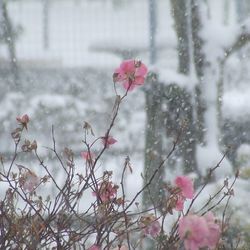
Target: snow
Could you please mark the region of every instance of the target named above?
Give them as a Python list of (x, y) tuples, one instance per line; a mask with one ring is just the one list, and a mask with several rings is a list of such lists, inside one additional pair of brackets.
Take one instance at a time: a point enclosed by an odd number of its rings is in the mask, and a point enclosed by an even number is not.
[[(67, 1), (60, 1), (60, 5), (53, 1), (49, 5), (50, 9), (49, 10), (49, 47), (46, 51), (43, 46), (42, 1), (27, 1), (29, 2), (22, 3), (22, 2), (10, 4), (10, 12), (13, 17), (13, 21), (22, 27), (24, 27), (23, 32), (20, 36), (17, 45), (17, 54), (18, 60), (28, 61), (33, 60), (43, 61), (56, 60), (60, 62), (62, 66), (66, 66), (70, 67), (83, 65), (88, 66), (90, 61), (94, 66), (94, 62), (93, 58), (95, 58), (95, 63), (102, 62), (102, 65), (110, 61), (114, 61), (116, 57), (109, 55), (104, 56), (97, 54), (89, 53), (88, 47), (92, 40), (98, 39), (98, 35), (103, 34), (102, 30), (98, 29), (98, 24), (95, 28), (95, 31), (89, 33), (89, 35), (83, 35), (90, 31), (89, 22), (96, 24), (97, 21), (106, 20), (105, 16), (105, 12), (100, 13), (104, 5), (98, 6), (90, 5), (86, 2), (79, 5), (73, 5)], [(96, 14), (101, 15), (100, 18), (96, 18)]]
[(240, 90), (241, 89), (236, 90), (232, 90), (225, 93), (223, 97), (223, 116), (228, 117), (234, 121), (238, 121), (239, 119), (243, 119), (249, 116), (250, 114), (250, 104), (249, 100), (250, 92), (250, 88), (248, 89), (244, 89), (244, 91)]
[(217, 21), (219, 20), (213, 19), (209, 19), (204, 22), (204, 28), (201, 33), (202, 37), (206, 40), (205, 45), (206, 51), (210, 52), (208, 55), (214, 56), (215, 55), (219, 58), (223, 58), (224, 56), (224, 51), (226, 48), (230, 48), (234, 43), (240, 32), (241, 31), (238, 24), (236, 23), (229, 25), (222, 25), (224, 24)]
[[(215, 144), (210, 144), (207, 146), (198, 146), (197, 149), (197, 156), (198, 168), (201, 174), (204, 176), (208, 173), (209, 169), (214, 168), (220, 161), (223, 157), (223, 154), (218, 147), (217, 149)], [(221, 163), (219, 169), (218, 167), (214, 174), (217, 180), (223, 177), (228, 177), (232, 176), (232, 166), (228, 159), (226, 157)]]
[[(32, 67), (52, 68), (52, 71), (61, 70), (65, 72), (71, 68), (76, 70), (64, 75), (65, 80), (56, 76), (56, 82), (51, 81), (52, 77), (44, 80), (44, 73), (37, 73), (34, 78), (26, 83), (29, 87), (24, 90), (27, 96), (16, 92), (9, 92), (1, 99), (0, 104), (4, 108), (0, 110), (1, 129), (5, 132), (15, 126), (15, 117), (23, 113), (28, 113), (31, 118), (30, 138), (35, 137), (37, 132), (47, 136), (38, 138), (38, 150), (44, 158), (46, 154), (45, 146), (52, 146), (51, 135), (51, 124), (57, 121), (56, 127), (56, 138), (64, 147), (68, 139), (72, 140), (71, 146), (76, 152), (76, 164), (79, 172), (83, 164), (78, 152), (84, 149), (82, 142), (82, 124), (84, 120), (89, 121), (93, 127), (97, 136), (103, 136), (110, 118), (114, 97), (112, 81), (112, 73), (124, 56), (120, 51), (124, 50), (148, 63), (148, 14), (147, 1), (133, 1), (115, 9), (112, 5), (103, 2), (80, 1), (76, 3), (64, 0), (56, 1), (51, 1), (49, 15), (49, 48), (45, 50), (43, 44), (42, 1), (12, 1), (9, 6), (10, 14), (15, 24), (19, 25), (24, 28), (17, 41), (17, 58), (25, 69)], [(208, 61), (211, 65), (204, 80), (205, 101), (208, 105), (205, 118), (206, 126), (206, 144), (197, 148), (197, 159), (199, 171), (204, 175), (210, 168), (215, 166), (223, 156), (218, 140), (220, 133), (218, 129), (217, 112), (217, 91), (216, 86), (220, 76), (218, 59), (224, 58), (224, 49), (233, 44), (235, 37), (240, 30), (236, 20), (236, 15), (231, 6), (229, 23), (224, 25), (222, 15), (222, 1), (210, 0), (209, 4), (211, 19), (206, 18), (207, 9), (203, 10), (205, 26), (201, 34), (206, 41), (205, 45)], [(125, 157), (129, 154), (134, 173), (127, 172), (125, 183), (128, 195), (127, 199), (131, 199), (138, 191), (142, 185), (143, 156), (145, 129), (144, 95), (143, 87), (130, 94), (122, 107), (112, 134), (119, 142), (110, 149), (100, 164), (98, 171), (99, 176), (105, 169), (114, 171), (113, 181), (118, 184), (120, 180)], [(197, 81), (193, 75), (187, 76), (177, 73), (177, 53), (176, 49), (177, 39), (173, 27), (173, 21), (170, 17), (170, 8), (169, 1), (158, 1), (158, 20), (157, 41), (158, 55), (157, 64), (148, 68), (158, 74), (159, 81), (167, 85), (174, 83), (192, 92)], [(241, 61), (237, 55), (233, 55), (228, 60), (225, 67), (224, 88), (222, 112), (223, 117), (236, 122), (249, 120), (250, 110), (248, 69), (243, 75), (239, 71), (239, 65)], [(215, 173), (215, 182), (209, 184), (200, 197), (195, 208), (197, 208), (209, 198), (209, 194), (214, 193), (222, 184), (225, 176), (232, 182), (233, 169), (228, 159), (224, 159)], [(249, 194), (249, 180), (240, 179), (236, 182), (235, 195), (232, 199), (232, 206), (237, 212), (236, 216), (246, 218), (250, 207), (246, 198)], [(166, 168), (166, 180), (171, 181), (177, 175), (182, 173), (182, 162), (179, 160), (176, 169)], [(12, 147), (10, 136), (4, 136), (0, 146), (1, 151)], [(8, 53), (5, 46), (0, 46), (1, 55), (8, 59)], [(238, 150), (249, 156), (249, 146)], [(97, 144), (93, 151), (98, 152), (101, 145)], [(90, 194), (86, 194), (86, 200), (90, 199)], [(249, 219), (245, 219), (244, 223), (250, 223)], [(62, 139), (57, 134), (64, 135)], [(61, 180), (61, 174), (56, 177)], [(137, 201), (142, 201), (140, 196)], [(245, 64), (249, 63), (246, 58)], [(73, 87), (76, 91), (69, 89)], [(85, 74), (90, 71), (89, 75)]]
[[(16, 102), (17, 104), (18, 100), (23, 99), (23, 95), (20, 93), (10, 92), (12, 93), (7, 93), (4, 98), (1, 102), (1, 103), (5, 108), (1, 110), (0, 114), (0, 118), (1, 120), (5, 120), (9, 114), (16, 111)], [(18, 111), (17, 112), (18, 114)]]
[[(238, 219), (240, 218), (244, 218), (245, 219), (240, 221), (241, 226), (244, 226), (249, 224), (250, 223), (250, 219), (248, 216), (244, 216), (248, 213), (250, 206), (249, 202), (246, 198), (249, 194), (249, 187), (250, 189), (249, 181), (241, 179), (238, 179), (235, 184), (233, 189), (234, 191), (234, 195), (231, 199), (230, 203), (229, 204), (228, 213), (233, 212), (234, 214), (233, 219), (232, 217), (231, 223), (239, 223)], [(221, 178), (223, 179), (219, 179), (215, 182), (208, 184), (202, 192), (203, 193), (199, 197), (194, 204), (194, 210), (198, 210), (208, 201), (210, 197), (218, 191), (223, 185), (225, 179)], [(219, 206), (216, 210), (216, 214), (219, 216), (223, 210), (226, 203), (227, 197)], [(214, 204), (223, 196), (222, 192), (210, 205), (210, 206)], [(234, 177), (232, 177), (228, 179), (229, 186), (231, 185), (234, 179)], [(188, 203), (187, 206), (188, 208)]]
[(154, 66), (153, 66), (151, 70), (159, 75), (158, 80), (159, 78), (159, 81), (164, 83), (165, 85), (176, 84), (181, 87), (184, 88), (188, 89), (189, 91), (193, 90), (194, 84), (190, 77), (183, 74), (177, 73), (176, 70), (169, 69), (165, 69), (162, 67), (158, 67), (158, 65)]

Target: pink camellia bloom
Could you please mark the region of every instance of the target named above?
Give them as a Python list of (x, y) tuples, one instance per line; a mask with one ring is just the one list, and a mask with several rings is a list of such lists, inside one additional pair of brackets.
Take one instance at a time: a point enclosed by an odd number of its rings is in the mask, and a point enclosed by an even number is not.
[(185, 250), (198, 250), (198, 249), (203, 247), (207, 247), (210, 249), (215, 249), (218, 242), (220, 238), (221, 231), (220, 227), (216, 222), (216, 221), (211, 211), (204, 216), (192, 215), (188, 215), (180, 219), (179, 224), (178, 230), (180, 238), (180, 239), (184, 240), (184, 242)]
[(144, 232), (146, 235), (150, 235), (151, 237), (155, 238), (160, 234), (161, 228), (160, 223), (158, 221), (154, 221), (148, 225), (144, 230)]
[(178, 176), (177, 178), (176, 176), (175, 182), (174, 180), (176, 186), (179, 188), (180, 188), (182, 196), (189, 199), (192, 199), (194, 195), (194, 191), (193, 182), (188, 176)]
[[(100, 185), (97, 192), (98, 192), (98, 196), (99, 196), (102, 202), (110, 201), (110, 200), (115, 198), (117, 194), (118, 186), (109, 181), (103, 181)], [(96, 196), (97, 196), (96, 192), (93, 192), (93, 195)]]
[(20, 184), (23, 189), (29, 192), (35, 191), (33, 190), (39, 185), (40, 181), (39, 177), (37, 177), (37, 175), (33, 172), (29, 170), (30, 171), (25, 172), (20, 179)]
[(89, 162), (93, 161), (95, 159), (95, 155), (92, 153), (88, 151), (85, 151), (81, 152), (81, 157), (85, 160)]
[(16, 120), (21, 124), (27, 129), (27, 125), (29, 121), (29, 117), (26, 113), (25, 115), (16, 117)]
[(179, 191), (178, 192), (176, 195), (177, 200), (176, 201), (175, 209), (178, 211), (182, 211), (184, 207), (184, 203), (186, 199), (192, 199), (194, 195), (193, 181), (188, 177), (186, 176), (177, 176), (174, 182)]
[(116, 138), (115, 140), (112, 136), (104, 136), (106, 137), (101, 137), (103, 145), (107, 148), (111, 147), (109, 146), (115, 144), (117, 142)]
[(204, 217), (206, 220), (208, 226), (209, 232), (209, 234), (207, 236), (207, 245), (210, 249), (214, 249), (218, 243), (220, 238), (221, 230), (220, 226), (216, 223), (216, 220), (212, 212), (208, 212)]
[(142, 85), (144, 83), (147, 72), (148, 71), (146, 66), (140, 61), (139, 61), (131, 59), (130, 60), (126, 60), (121, 63), (120, 67), (116, 69), (114, 74), (113, 76), (114, 82), (122, 83), (125, 89), (129, 91), (133, 90), (136, 86)]
[(95, 244), (93, 245), (89, 248), (86, 250), (101, 250), (101, 248), (97, 245)]
[(140, 219), (140, 223), (139, 225), (141, 226), (142, 230), (145, 235), (149, 235), (154, 238), (158, 236), (159, 235), (161, 230), (161, 226), (159, 222), (155, 216), (154, 214), (147, 214), (149, 215), (142, 216)]
[(195, 215), (188, 215), (184, 217), (182, 217), (179, 221), (179, 225), (178, 229), (179, 235), (181, 240), (185, 240), (184, 241), (185, 250), (199, 250), (199, 248), (205, 247), (207, 243), (207, 242), (206, 238), (209, 233), (209, 229), (205, 218)]
[(175, 205), (175, 209), (178, 211), (183, 211), (184, 207), (185, 198), (181, 197), (183, 196), (178, 196), (178, 198)]

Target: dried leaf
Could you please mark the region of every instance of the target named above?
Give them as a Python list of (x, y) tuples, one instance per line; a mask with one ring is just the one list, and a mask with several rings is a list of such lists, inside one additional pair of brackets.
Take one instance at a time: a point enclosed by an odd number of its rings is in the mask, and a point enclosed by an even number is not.
[(86, 130), (87, 133), (87, 135), (90, 130), (91, 135), (94, 136), (96, 135), (94, 133), (92, 127), (88, 122), (84, 121), (83, 129)]

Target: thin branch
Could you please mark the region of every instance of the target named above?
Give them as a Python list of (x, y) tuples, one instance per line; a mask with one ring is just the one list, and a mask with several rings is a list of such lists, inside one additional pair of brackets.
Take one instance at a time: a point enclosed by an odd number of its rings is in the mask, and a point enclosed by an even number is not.
[(224, 49), (225, 53), (224, 51), (224, 57), (223, 61), (224, 61), (234, 53), (241, 49), (243, 47), (250, 42), (250, 33), (245, 33), (243, 30), (243, 33), (242, 33), (238, 36), (233, 44), (227, 48)]

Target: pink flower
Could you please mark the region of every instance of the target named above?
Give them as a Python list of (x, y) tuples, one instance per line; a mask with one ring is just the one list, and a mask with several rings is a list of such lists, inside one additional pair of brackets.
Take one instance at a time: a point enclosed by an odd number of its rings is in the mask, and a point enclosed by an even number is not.
[[(113, 182), (103, 181), (100, 185), (97, 192), (102, 202), (110, 201), (111, 199), (115, 198), (117, 194), (118, 186), (112, 183)], [(97, 196), (96, 192), (94, 192), (93, 195), (96, 196)]]
[(20, 181), (20, 186), (25, 190), (29, 192), (35, 191), (33, 190), (39, 185), (40, 181), (39, 177), (37, 177), (37, 175), (33, 172), (29, 170), (30, 171), (27, 171), (21, 176)]
[(178, 211), (183, 211), (184, 207), (185, 198), (181, 197), (183, 196), (178, 196), (178, 198), (175, 205), (175, 209)]
[(207, 246), (212, 249), (214, 249), (219, 241), (221, 232), (221, 228), (220, 227), (216, 222), (216, 220), (212, 212), (208, 212), (204, 217), (206, 219), (209, 231), (209, 234), (207, 236)]
[(149, 235), (154, 238), (158, 236), (161, 230), (161, 227), (159, 222), (158, 221), (154, 221), (148, 225), (144, 230), (144, 233), (148, 235)]
[(180, 188), (182, 196), (186, 198), (192, 199), (194, 195), (193, 181), (189, 177), (185, 176), (180, 176), (176, 177), (175, 181), (175, 185)]
[(81, 157), (85, 160), (89, 162), (91, 162), (95, 159), (95, 155), (92, 153), (88, 151), (85, 151), (81, 152)]
[(16, 120), (27, 129), (27, 125), (29, 121), (29, 117), (26, 113), (25, 115), (16, 117)]
[(109, 146), (114, 144), (118, 141), (111, 136), (107, 136), (109, 137), (106, 136), (105, 137), (101, 137), (103, 145), (107, 148), (109, 148)]
[(207, 224), (207, 223), (204, 217), (200, 217), (196, 215), (188, 215), (184, 217), (182, 217), (179, 221), (179, 225), (178, 230), (180, 238), (180, 239), (184, 240), (184, 242), (185, 250), (199, 250), (199, 248), (207, 246), (206, 245), (206, 236), (208, 235), (209, 231)]
[(89, 248), (86, 250), (101, 250), (101, 248), (97, 245), (95, 244), (93, 245)]
[(142, 228), (143, 232), (145, 235), (149, 235), (154, 238), (158, 236), (159, 235), (161, 230), (161, 226), (159, 222), (155, 216), (154, 214), (147, 214), (149, 215), (142, 216), (140, 219), (140, 225)]
[(116, 69), (114, 75), (113, 74), (114, 82), (122, 83), (125, 89), (129, 91), (133, 90), (136, 86), (142, 85), (144, 83), (147, 72), (148, 71), (146, 66), (140, 61), (135, 61), (137, 60), (129, 59), (131, 60), (126, 60), (121, 63), (120, 67)]
[(184, 203), (186, 199), (186, 198), (191, 199), (193, 198), (194, 194), (193, 182), (189, 177), (185, 176), (178, 176), (177, 178), (176, 176), (175, 182), (174, 180), (176, 186), (179, 190), (179, 191), (176, 195), (177, 199), (175, 209), (178, 211), (182, 211), (184, 207)]
[(216, 222), (214, 215), (210, 212), (204, 216), (192, 215), (188, 215), (180, 219), (179, 224), (178, 230), (179, 234), (181, 240), (184, 240), (184, 245), (186, 250), (197, 250), (200, 248), (205, 247), (209, 247), (209, 249), (214, 249), (219, 241), (221, 232), (220, 227)]

